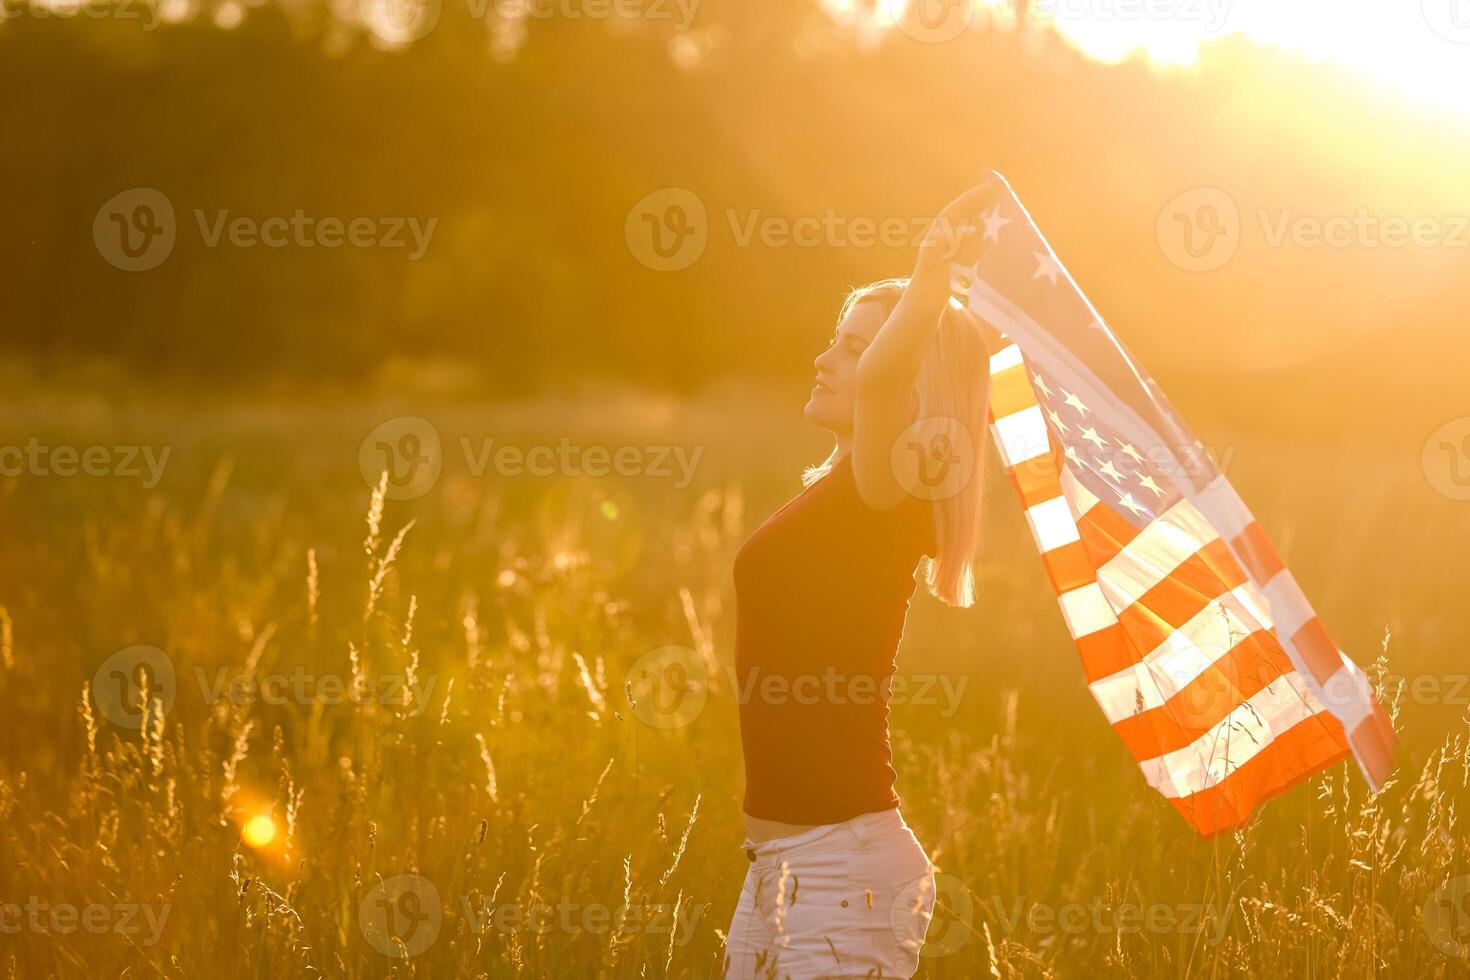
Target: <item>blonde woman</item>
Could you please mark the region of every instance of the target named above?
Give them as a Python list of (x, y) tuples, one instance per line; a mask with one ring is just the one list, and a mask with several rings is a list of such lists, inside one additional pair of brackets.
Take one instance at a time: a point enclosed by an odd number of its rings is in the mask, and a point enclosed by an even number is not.
[(910, 279), (883, 281), (855, 290), (844, 303), (832, 343), (815, 361), (816, 379), (803, 416), (835, 437), (832, 455), (806, 473), (806, 488), (764, 522), (745, 542), (734, 565), (737, 600), (736, 666), (745, 772), (746, 880), (728, 933), (726, 977), (912, 977), (935, 902), (933, 865), (899, 813), (888, 728), (888, 689), (918, 565), (929, 592), (950, 605), (969, 606), (974, 600), (983, 486), (981, 467), (989, 387), (988, 355), (978, 319), (950, 300), (949, 266), (962, 241), (971, 243), (982, 187), (956, 199), (929, 229)]

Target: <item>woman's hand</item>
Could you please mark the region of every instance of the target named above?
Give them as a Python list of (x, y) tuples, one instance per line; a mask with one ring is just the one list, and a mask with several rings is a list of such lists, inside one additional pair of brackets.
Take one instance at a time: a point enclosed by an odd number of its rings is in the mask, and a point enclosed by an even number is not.
[(978, 247), (976, 235), (981, 206), (994, 194), (995, 186), (992, 179), (987, 178), (950, 202), (931, 223), (920, 245), (918, 257), (907, 293), (913, 293), (915, 298), (938, 307), (950, 296), (950, 269), (952, 261), (972, 259)]

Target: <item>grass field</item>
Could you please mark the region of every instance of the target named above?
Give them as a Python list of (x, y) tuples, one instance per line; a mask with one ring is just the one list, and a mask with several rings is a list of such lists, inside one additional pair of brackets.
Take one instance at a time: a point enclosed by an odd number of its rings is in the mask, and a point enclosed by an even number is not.
[[(65, 456), (0, 479), (0, 685), (7, 717), (0, 758), (0, 973), (8, 977), (714, 977), (746, 863), (740, 851), (740, 751), (729, 663), (733, 623), (730, 559), (746, 533), (797, 488), (796, 474), (824, 448), (785, 408), (728, 390), (689, 403), (616, 394), (508, 405), (333, 397), (188, 404), (164, 395), (129, 400), (32, 392), (6, 396), (7, 445), (106, 449), (111, 475), (62, 475)], [(891, 717), (904, 813), (942, 873), (922, 977), (1450, 977), (1470, 974), (1470, 853), (1457, 811), (1470, 800), (1466, 508), (1435, 492), (1420, 463), (1420, 443), (1287, 452), (1282, 432), (1204, 432), (1205, 442), (1233, 447), (1228, 473), (1275, 539), (1339, 644), (1382, 677), (1404, 743), (1399, 772), (1371, 801), (1355, 768), (1343, 765), (1273, 803), (1242, 833), (1202, 842), (1148, 786), (1093, 704), (1008, 486), (994, 479), (982, 604), (963, 613), (917, 599), (900, 663), (912, 693)], [(368, 433), (403, 415), (430, 420), (443, 445), (434, 486), (410, 499), (373, 499)], [(548, 476), (475, 470), (503, 446), (561, 453)], [(623, 475), (587, 476), (586, 446), (632, 447)], [(687, 690), (647, 685), (673, 676), (651, 652), (686, 648)], [(431, 459), (392, 422), (378, 436)], [(698, 463), (681, 487), (674, 448)], [(151, 487), (143, 447), (164, 464)]]

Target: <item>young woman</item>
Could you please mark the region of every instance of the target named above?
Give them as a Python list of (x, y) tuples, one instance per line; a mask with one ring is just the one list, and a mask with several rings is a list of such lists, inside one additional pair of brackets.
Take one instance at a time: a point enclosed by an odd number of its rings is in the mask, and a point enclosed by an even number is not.
[(887, 724), (889, 683), (920, 559), (927, 588), (947, 604), (972, 605), (983, 485), (981, 467), (989, 386), (988, 355), (978, 319), (950, 300), (949, 265), (980, 204), (983, 185), (955, 200), (928, 231), (912, 276), (859, 288), (846, 299), (832, 344), (815, 360), (816, 380), (803, 415), (836, 438), (828, 460), (807, 472), (804, 490), (764, 522), (744, 544), (734, 564), (737, 599), (736, 669), (746, 778), (744, 851), (750, 866), (726, 942), (727, 978), (912, 977), (936, 899), (932, 865), (899, 813)]

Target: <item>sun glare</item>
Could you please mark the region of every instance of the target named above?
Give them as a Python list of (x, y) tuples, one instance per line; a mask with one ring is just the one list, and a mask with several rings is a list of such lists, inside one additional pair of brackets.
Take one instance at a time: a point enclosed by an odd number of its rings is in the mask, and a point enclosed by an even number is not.
[(256, 849), (267, 847), (274, 841), (277, 833), (276, 827), (271, 817), (265, 814), (259, 814), (249, 819), (242, 828), (242, 839), (249, 846)]
[(1451, 108), (1464, 108), (1470, 80), (1470, 11), (1461, 10), (1464, 0), (1367, 0), (1349, 5), (1302, 0), (1288, 4), (1266, 0), (1038, 0), (1032, 17), (1051, 24), (1061, 36), (1087, 56), (1112, 63), (1140, 53), (1156, 66), (1185, 66), (1197, 63), (1205, 46), (1232, 37), (1244, 37), (1257, 44), (1297, 53), (1312, 62), (1334, 61), (1354, 71), (1399, 87), (1414, 96)]
[(1296, 53), (1312, 62), (1334, 61), (1352, 71), (1395, 86), (1415, 98), (1461, 110), (1470, 102), (1463, 94), (1470, 89), (1470, 0), (1362, 0), (1346, 5), (1337, 0), (1092, 0), (976, 0), (967, 8), (955, 0), (883, 0), (871, 7), (856, 0), (822, 0), (833, 21), (868, 32), (885, 30), (908, 17), (931, 25), (936, 18), (968, 17), (970, 28), (1013, 28), (1017, 6), (1025, 6), (1027, 22), (1034, 28), (1051, 29), (1088, 58), (1112, 64), (1140, 55), (1153, 67), (1166, 69), (1195, 66), (1208, 45), (1234, 37)]

